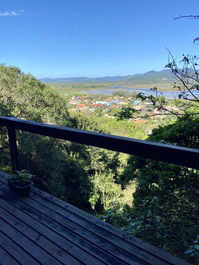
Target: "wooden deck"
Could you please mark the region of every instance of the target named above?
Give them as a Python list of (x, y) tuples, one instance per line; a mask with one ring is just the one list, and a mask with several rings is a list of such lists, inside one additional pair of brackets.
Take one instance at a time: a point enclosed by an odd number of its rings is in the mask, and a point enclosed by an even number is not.
[(187, 263), (145, 242), (120, 231), (92, 216), (38, 189), (34, 188), (29, 198), (19, 198), (10, 193), (8, 189), (6, 180), (7, 176), (4, 172), (0, 172), (0, 265), (37, 265), (41, 264), (50, 265), (66, 264), (71, 265), (81, 264), (90, 265), (98, 265), (102, 264), (119, 265), (129, 264), (164, 265), (168, 264), (183, 265)]

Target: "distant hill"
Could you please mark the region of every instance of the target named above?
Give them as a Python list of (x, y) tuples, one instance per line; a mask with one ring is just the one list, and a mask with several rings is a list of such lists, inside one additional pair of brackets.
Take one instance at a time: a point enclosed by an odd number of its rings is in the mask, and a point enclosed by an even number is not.
[(165, 82), (170, 82), (174, 80), (170, 70), (154, 71), (155, 70), (140, 74), (136, 74), (124, 76), (110, 76), (91, 78), (85, 77), (81, 77), (61, 78), (42, 78), (39, 80), (45, 83), (85, 83), (104, 82), (129, 82), (137, 84), (144, 83), (156, 83), (161, 82), (161, 83)]

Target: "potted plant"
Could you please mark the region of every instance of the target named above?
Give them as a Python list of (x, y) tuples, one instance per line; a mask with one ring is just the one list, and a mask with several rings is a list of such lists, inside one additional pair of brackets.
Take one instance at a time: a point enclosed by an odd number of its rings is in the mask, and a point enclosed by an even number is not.
[(32, 183), (31, 178), (32, 180), (32, 174), (25, 170), (20, 170), (22, 171), (16, 171), (16, 173), (11, 176), (8, 180), (8, 185), (11, 191), (22, 197), (28, 196), (29, 194), (31, 189)]

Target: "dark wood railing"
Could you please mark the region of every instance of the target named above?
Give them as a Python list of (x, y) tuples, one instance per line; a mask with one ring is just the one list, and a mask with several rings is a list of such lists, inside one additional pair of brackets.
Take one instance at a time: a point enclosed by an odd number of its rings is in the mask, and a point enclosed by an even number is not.
[(197, 149), (183, 147), (172, 145), (164, 144), (153, 142), (124, 137), (117, 136), (98, 133), (65, 127), (46, 124), (37, 122), (29, 121), (11, 117), (0, 116), (0, 126), (7, 126), (9, 140), (12, 169), (14, 171), (19, 170), (18, 161), (17, 151), (16, 130), (20, 130), (50, 137), (67, 140), (83, 144), (94, 146), (111, 150), (140, 156), (166, 162), (173, 163), (179, 165), (186, 166), (192, 168), (199, 169), (199, 150)]

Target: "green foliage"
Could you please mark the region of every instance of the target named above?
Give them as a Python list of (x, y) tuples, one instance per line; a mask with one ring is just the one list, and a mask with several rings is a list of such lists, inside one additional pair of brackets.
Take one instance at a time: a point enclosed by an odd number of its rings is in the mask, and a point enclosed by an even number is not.
[[(3, 170), (7, 170), (9, 169), (10, 161), (10, 157), (8, 145), (7, 133), (7, 129), (4, 127), (0, 127), (0, 168)], [(0, 101), (0, 116), (11, 116), (11, 113), (8, 107)]]
[[(157, 108), (158, 110), (165, 109), (166, 105), (166, 100), (164, 96), (158, 96), (158, 94), (155, 96), (152, 95), (146, 96), (142, 93), (138, 93), (136, 96), (136, 98), (141, 100), (142, 101), (147, 101), (153, 104), (152, 105), (152, 106)], [(150, 89), (156, 92), (157, 94), (157, 90), (156, 86), (155, 88)]]
[(113, 175), (112, 177), (110, 173), (110, 171), (107, 175), (102, 173), (98, 175), (97, 174), (92, 177), (92, 181), (93, 187), (90, 199), (89, 200), (93, 209), (99, 211), (97, 210), (106, 210), (115, 207), (121, 203), (122, 196), (122, 192), (120, 186), (120, 185), (115, 184)]
[(114, 96), (125, 97), (129, 96), (129, 93), (127, 91), (123, 90), (120, 90), (113, 92), (112, 96), (113, 95)]
[(37, 176), (33, 179), (37, 185), (47, 191), (79, 207), (84, 208), (89, 208), (88, 202), (90, 191), (90, 186), (88, 176), (84, 169), (80, 159), (82, 155), (82, 149), (75, 149), (73, 144), (64, 141), (58, 140), (52, 138), (29, 134), (30, 133), (22, 133), (18, 135), (19, 143), (20, 165), (21, 168), (28, 168)]
[[(150, 123), (144, 124), (145, 123), (135, 124), (133, 121), (129, 120), (118, 120), (113, 117), (102, 115), (104, 116), (97, 116), (96, 114), (92, 114), (88, 116), (87, 117), (87, 121), (89, 117), (89, 121), (92, 125), (93, 122), (96, 126), (92, 127), (97, 129), (91, 129), (94, 131), (101, 132), (109, 134), (114, 134), (114, 135), (130, 137), (141, 139), (145, 139), (147, 136), (147, 132), (149, 128), (153, 128), (155, 125), (152, 120)], [(85, 115), (81, 114), (82, 116), (85, 117)]]
[[(199, 185), (199, 172), (196, 170), (156, 161), (132, 156), (128, 161), (128, 165), (121, 176), (119, 177), (118, 182), (122, 184), (123, 188), (133, 179), (137, 179), (137, 188), (134, 194), (134, 207), (130, 214), (133, 214), (135, 226), (132, 233), (156, 245), (184, 258), (186, 257), (184, 253), (192, 243), (199, 232), (199, 226), (198, 219), (199, 213), (198, 209), (199, 201), (198, 195)], [(195, 148), (199, 148), (199, 118), (192, 119), (185, 117), (179, 119), (176, 123), (154, 130), (148, 140), (153, 141), (167, 143)]]
[[(31, 173), (35, 175), (34, 182), (40, 187), (76, 205), (84, 208), (88, 206), (88, 202), (90, 190), (88, 175), (81, 164), (77, 161), (76, 157), (81, 157), (81, 153), (86, 153), (80, 148), (76, 151), (74, 148), (70, 150), (70, 146), (74, 146), (74, 144), (49, 138), (27, 133), (18, 132), (17, 138), (18, 142), (19, 158), (20, 168), (28, 169)], [(67, 110), (67, 106), (64, 98), (54, 91), (30, 75), (23, 74), (17, 67), (10, 67), (0, 66), (0, 109), (1, 115), (8, 115), (31, 120), (50, 123), (60, 125), (65, 125), (73, 127), (81, 125), (74, 118), (70, 118)], [(0, 145), (2, 149), (1, 155), (1, 168), (5, 170), (9, 164), (9, 159), (7, 137), (7, 133), (4, 127), (1, 131)]]
[(89, 201), (94, 211), (102, 211), (111, 207), (116, 204), (120, 204), (121, 199), (122, 197), (122, 193), (121, 189), (119, 185), (114, 182), (116, 177), (124, 166), (122, 162), (118, 153), (112, 151), (104, 150), (98, 149), (100, 148), (89, 147), (89, 149), (91, 156), (88, 163), (87, 168), (90, 176), (90, 180), (92, 185), (92, 190), (91, 195)]
[(199, 259), (199, 236), (198, 234), (196, 240), (194, 240), (193, 244), (185, 251), (185, 255), (186, 254)]
[(30, 181), (31, 181), (32, 177), (32, 173), (31, 175), (27, 170), (19, 170), (21, 171), (16, 171), (16, 173), (12, 175), (11, 179), (15, 182), (18, 183), (22, 183), (24, 184)]
[[(117, 170), (119, 155), (109, 151), (103, 151), (99, 149), (59, 140), (18, 131), (17, 133), (19, 157), (20, 168), (27, 169), (34, 175), (34, 183), (41, 188), (79, 207), (86, 209), (90, 209), (89, 200), (94, 210), (97, 206), (102, 205), (98, 209), (102, 210), (110, 206), (113, 196), (117, 202), (121, 196), (121, 190), (119, 185), (114, 183), (114, 178), (118, 174), (119, 166)], [(30, 75), (23, 74), (17, 67), (10, 67), (0, 66), (0, 107), (1, 115), (8, 115), (31, 120), (67, 126), (94, 131), (102, 131), (94, 119), (86, 117), (79, 113), (69, 116), (65, 99), (55, 91), (40, 82)], [(7, 139), (7, 133), (5, 128), (1, 128), (0, 145), (2, 149), (1, 155), (1, 168), (6, 169), (9, 163), (9, 159)]]
[(74, 129), (75, 128), (81, 128), (81, 129), (93, 131), (97, 132), (101, 132), (103, 131), (99, 129), (96, 119), (96, 117), (90, 116), (89, 117), (82, 113), (83, 112), (80, 112), (76, 113), (71, 113), (71, 115)]
[(107, 222), (112, 225), (117, 227), (124, 231), (132, 233), (132, 227), (134, 226), (133, 217), (130, 213), (132, 213), (132, 209), (127, 205), (126, 205), (119, 207), (115, 207), (107, 210), (104, 215), (100, 215), (100, 217), (103, 221)]
[(132, 114), (136, 112), (137, 112), (134, 108), (130, 107), (124, 107), (126, 108), (121, 108), (121, 111), (114, 115), (117, 117), (118, 121), (119, 120), (129, 119), (132, 118)]
[(69, 115), (66, 109), (66, 104), (63, 98), (58, 94), (54, 91), (43, 84), (32, 76), (23, 74), (18, 68), (14, 67), (10, 67), (0, 66), (0, 103), (8, 108), (12, 115), (17, 117), (39, 121), (48, 122), (55, 124), (63, 125), (65, 121), (66, 122), (70, 123)]

